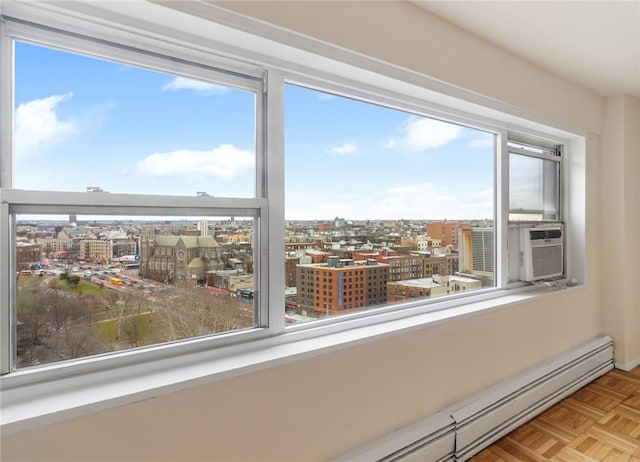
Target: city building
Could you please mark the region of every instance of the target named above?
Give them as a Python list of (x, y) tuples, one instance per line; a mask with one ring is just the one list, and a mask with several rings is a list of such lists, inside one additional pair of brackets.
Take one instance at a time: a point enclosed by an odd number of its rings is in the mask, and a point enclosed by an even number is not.
[(423, 277), (430, 277), (437, 274), (444, 275), (448, 275), (455, 274), (458, 270), (458, 255), (454, 253), (437, 254), (433, 249), (431, 252), (425, 253), (419, 253), (422, 255), (423, 273)]
[(467, 228), (469, 225), (455, 221), (446, 221), (435, 222), (427, 224), (426, 229), (427, 234), (429, 238), (440, 240), (442, 246), (447, 246), (451, 245), (455, 250), (458, 246), (458, 230)]
[(112, 257), (116, 258), (129, 255), (136, 255), (139, 251), (137, 243), (135, 240), (127, 239), (118, 239), (112, 241)]
[(387, 282), (387, 302), (390, 304), (398, 303), (418, 298), (427, 298), (434, 297), (446, 294), (446, 287), (434, 281), (433, 278), (422, 278), (418, 279), (411, 279), (392, 282)]
[(297, 266), (300, 264), (309, 264), (313, 263), (312, 258), (304, 253), (300, 251), (298, 252), (287, 252), (285, 256), (285, 286), (291, 288), (295, 288), (297, 280)]
[(246, 273), (241, 270), (223, 270), (219, 271), (208, 271), (206, 274), (206, 286), (213, 287), (232, 293), (245, 289), (253, 291), (255, 289), (254, 284), (254, 278), (253, 274)]
[(444, 290), (438, 295), (446, 295), (476, 290), (480, 289), (484, 286), (481, 280), (475, 278), (456, 275), (434, 275), (432, 280), (442, 286)]
[(16, 269), (19, 270), (26, 268), (32, 263), (39, 263), (42, 259), (42, 248), (41, 244), (24, 243), (18, 242), (16, 245)]
[(113, 257), (112, 241), (107, 239), (81, 239), (79, 242), (79, 257), (84, 260), (96, 262), (99, 261), (108, 261)]
[(494, 260), (495, 238), (493, 228), (467, 228), (459, 230), (460, 241), (459, 252), (459, 272), (479, 277), (483, 280), (485, 286), (493, 286), (495, 264)]
[(204, 283), (206, 279), (206, 273), (210, 271), (216, 271), (224, 269), (224, 264), (221, 259), (221, 247), (212, 236), (186, 236), (156, 235), (153, 227), (145, 227), (142, 232), (141, 243), (140, 276), (164, 282), (173, 282), (179, 280), (190, 280)]
[(423, 263), (424, 257), (415, 253), (414, 255), (377, 256), (376, 260), (380, 262), (389, 265), (388, 277), (388, 281), (399, 281), (411, 279), (424, 278), (424, 267)]
[(301, 314), (309, 314), (313, 313), (317, 316), (330, 316), (347, 310), (360, 309), (386, 303), (386, 288), (389, 272), (389, 265), (379, 263), (375, 260), (357, 261), (335, 257), (330, 257), (328, 263), (297, 265), (297, 300)]
[(58, 252), (71, 252), (73, 249), (73, 239), (69, 238), (40, 238), (35, 241), (42, 246), (42, 252), (46, 255), (52, 254)]

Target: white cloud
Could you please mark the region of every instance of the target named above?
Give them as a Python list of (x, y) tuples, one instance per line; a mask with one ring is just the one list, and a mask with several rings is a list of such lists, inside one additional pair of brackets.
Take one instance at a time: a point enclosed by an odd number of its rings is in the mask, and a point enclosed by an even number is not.
[(335, 147), (331, 149), (331, 152), (337, 154), (348, 154), (353, 153), (357, 151), (357, 147), (356, 143), (351, 142), (349, 143), (345, 143), (339, 146)]
[(359, 220), (366, 219), (474, 219), (492, 218), (493, 214), (493, 189), (468, 193), (455, 190), (452, 194), (447, 188), (428, 182), (423, 182), (380, 189), (374, 192), (342, 189), (326, 189), (317, 194), (294, 194), (286, 196), (286, 219), (329, 219), (336, 216)]
[(230, 179), (245, 171), (253, 168), (255, 161), (255, 155), (249, 151), (239, 149), (229, 144), (223, 144), (211, 150), (179, 150), (163, 153), (155, 153), (148, 156), (137, 164), (137, 170), (153, 175), (162, 176), (181, 175), (185, 174), (192, 175), (210, 175), (225, 179)]
[(39, 149), (43, 143), (50, 143), (57, 142), (76, 131), (77, 127), (75, 122), (71, 120), (61, 120), (56, 112), (58, 105), (72, 97), (72, 93), (54, 95), (40, 99), (33, 100), (19, 105), (15, 113), (15, 130), (16, 152), (21, 156)]
[(493, 148), (494, 146), (494, 142), (493, 137), (489, 138), (483, 138), (473, 139), (468, 142), (466, 146), (472, 148), (484, 149)]
[(411, 117), (407, 120), (402, 128), (402, 136), (399, 138), (394, 138), (388, 141), (385, 145), (386, 149), (398, 148), (407, 152), (418, 152), (440, 147), (458, 138), (462, 135), (462, 127), (444, 122), (426, 118)]
[(172, 91), (189, 90), (207, 94), (223, 94), (229, 91), (229, 88), (222, 86), (183, 77), (176, 77), (162, 87), (162, 91)]

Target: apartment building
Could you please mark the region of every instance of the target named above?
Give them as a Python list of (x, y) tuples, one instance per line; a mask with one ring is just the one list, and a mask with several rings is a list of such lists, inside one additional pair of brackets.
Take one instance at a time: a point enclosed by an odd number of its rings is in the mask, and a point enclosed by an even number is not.
[(440, 241), (442, 246), (453, 246), (456, 250), (458, 247), (458, 234), (459, 230), (467, 228), (469, 226), (459, 222), (442, 221), (442, 222), (429, 223), (426, 228), (427, 236)]
[(112, 241), (107, 239), (83, 239), (79, 241), (79, 253), (81, 259), (92, 261), (107, 261), (113, 257), (113, 248)]
[(18, 243), (16, 249), (16, 269), (20, 270), (21, 269), (29, 266), (30, 263), (39, 263), (42, 259), (42, 246), (38, 244)]
[(389, 275), (390, 266), (386, 264), (380, 264), (376, 260), (358, 261), (330, 256), (327, 264), (297, 265), (297, 293), (299, 309), (302, 312), (313, 313), (317, 316), (336, 314), (351, 310), (355, 310), (386, 303), (386, 288)]

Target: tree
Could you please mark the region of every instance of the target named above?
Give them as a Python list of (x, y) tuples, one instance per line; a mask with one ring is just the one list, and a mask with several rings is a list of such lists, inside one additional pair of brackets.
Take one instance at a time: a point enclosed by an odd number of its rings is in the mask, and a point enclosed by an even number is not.
[(38, 279), (34, 279), (18, 288), (17, 295), (17, 356), (19, 364), (30, 365), (64, 359), (69, 359), (101, 352), (105, 349), (99, 339), (93, 316), (96, 310), (96, 297), (92, 294), (75, 294), (64, 280), (56, 279), (49, 284), (43, 283)]
[(194, 286), (185, 282), (174, 285), (157, 294), (154, 303), (154, 313), (158, 313), (158, 321), (163, 324), (166, 340), (175, 340), (195, 337), (234, 330), (244, 328), (253, 327), (254, 323), (253, 308), (234, 297), (214, 294), (201, 287)]
[(26, 284), (18, 287), (16, 300), (17, 316), (17, 354), (27, 365), (39, 363), (37, 351), (39, 346), (43, 344), (43, 339), (46, 335), (47, 331), (47, 321), (46, 300), (42, 289), (38, 279), (33, 279)]
[[(138, 317), (145, 312), (144, 307), (149, 304), (143, 296), (127, 290), (108, 290), (103, 296), (103, 304), (108, 314), (113, 317), (116, 324), (116, 329), (115, 338), (118, 342), (122, 337), (124, 321), (132, 317)], [(142, 329), (134, 328), (130, 326), (127, 333), (127, 339), (136, 345), (142, 337)]]

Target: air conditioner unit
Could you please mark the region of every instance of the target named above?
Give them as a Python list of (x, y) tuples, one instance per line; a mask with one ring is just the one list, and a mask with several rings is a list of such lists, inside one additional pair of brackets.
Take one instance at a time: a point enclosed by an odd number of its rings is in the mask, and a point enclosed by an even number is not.
[(560, 276), (564, 274), (563, 253), (563, 231), (562, 226), (548, 226), (522, 229), (520, 240), (521, 245), (520, 262), (521, 264), (520, 273), (522, 281), (533, 281)]

